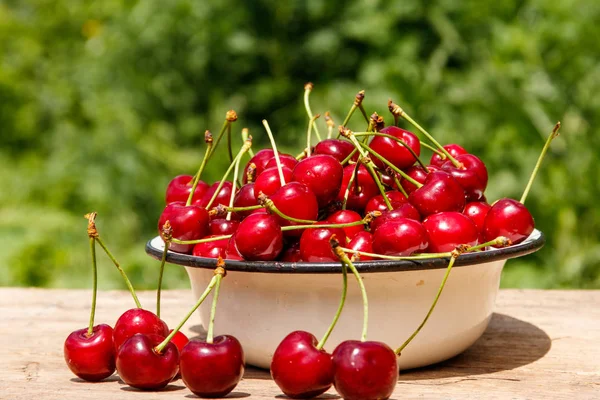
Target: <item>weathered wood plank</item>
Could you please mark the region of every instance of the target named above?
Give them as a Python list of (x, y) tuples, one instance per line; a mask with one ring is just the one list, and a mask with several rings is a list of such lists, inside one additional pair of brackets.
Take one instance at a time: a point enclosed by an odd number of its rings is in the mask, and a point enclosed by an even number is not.
[[(461, 355), (436, 366), (401, 373), (393, 398), (451, 399), (455, 398), (566, 399), (600, 399), (600, 291), (566, 291), (502, 290), (497, 301), (496, 313), (486, 333), (474, 346)], [(63, 341), (72, 330), (86, 327), (90, 300), (90, 290), (59, 290), (4, 288), (0, 290), (0, 367), (0, 398), (5, 399), (166, 399), (194, 397), (179, 380), (171, 384), (162, 392), (140, 392), (123, 385), (115, 375), (104, 382), (95, 384), (85, 383), (74, 377), (66, 367), (62, 354)], [(267, 372), (249, 368), (243, 380), (229, 397), (273, 398), (281, 394)], [(103, 291), (98, 296), (97, 322), (106, 322), (112, 325), (124, 310), (134, 305), (128, 293), (119, 291)], [(191, 292), (183, 290), (164, 292), (163, 318), (170, 324), (177, 322), (192, 304)], [(154, 305), (154, 294), (150, 292), (140, 293), (141, 301), (151, 309)], [(200, 335), (200, 328), (191, 320), (184, 332), (192, 337)], [(335, 390), (331, 390), (325, 397), (336, 398)]]

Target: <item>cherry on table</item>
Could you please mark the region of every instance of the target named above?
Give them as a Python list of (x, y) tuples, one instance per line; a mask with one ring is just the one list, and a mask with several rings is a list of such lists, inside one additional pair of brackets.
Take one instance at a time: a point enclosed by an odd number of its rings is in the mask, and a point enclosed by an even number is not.
[(84, 380), (92, 382), (100, 381), (112, 375), (115, 370), (115, 354), (113, 342), (113, 330), (108, 324), (100, 324), (93, 327), (92, 335), (88, 336), (88, 328), (80, 329), (73, 332), (66, 339), (64, 345), (64, 357), (68, 367), (75, 375)]
[(488, 241), (493, 240), (500, 236), (504, 236), (510, 240), (513, 245), (526, 239), (533, 232), (535, 225), (533, 217), (526, 207), (518, 201), (513, 199), (505, 198), (495, 202), (489, 210), (484, 220), (483, 233), (483, 240)]
[[(169, 221), (172, 228), (172, 232), (173, 238), (180, 240), (193, 240), (203, 238), (208, 232), (208, 228), (209, 216), (207, 211), (202, 207), (195, 205), (186, 206), (184, 202), (175, 202), (167, 205), (160, 216), (158, 223), (158, 230), (162, 235), (162, 229), (166, 221)], [(169, 248), (174, 251), (182, 253), (189, 253), (193, 250), (193, 245), (186, 245), (171, 243)]]
[(146, 334), (152, 334), (164, 337), (168, 335), (168, 328), (165, 322), (160, 319), (157, 315), (150, 311), (139, 308), (134, 308), (126, 311), (120, 316), (115, 324), (113, 332), (113, 342), (116, 354), (125, 341), (134, 335), (139, 333)]
[(384, 255), (403, 256), (408, 256), (418, 252), (424, 252), (427, 248), (429, 244), (429, 239), (426, 231), (420, 222), (406, 218), (400, 218), (398, 219), (385, 222), (379, 226), (373, 235), (373, 249), (375, 253)]
[[(189, 175), (179, 175), (172, 179), (167, 186), (165, 199), (167, 204), (178, 201), (186, 202), (188, 199), (192, 188), (193, 176)], [(196, 187), (192, 200), (193, 201), (199, 200), (209, 188), (208, 184), (201, 180), (199, 180)]]
[(283, 235), (278, 221), (275, 216), (265, 213), (255, 213), (245, 218), (240, 224), (237, 231), (233, 237), (235, 246), (240, 255), (246, 260), (253, 261), (268, 261), (275, 260), (283, 248)]
[(242, 347), (238, 340), (230, 335), (222, 335), (214, 338), (213, 344), (197, 340), (191, 340), (183, 349), (180, 356), (180, 371), (183, 382), (195, 395), (202, 397), (215, 398), (224, 397), (234, 389), (242, 378), (244, 371), (244, 355)]
[(462, 187), (451, 175), (444, 171), (435, 171), (429, 173), (422, 187), (409, 194), (409, 202), (418, 210), (420, 215), (423, 217), (440, 212), (447, 211), (455, 211), (462, 212), (466, 203), (465, 198), (465, 193)]
[(332, 354), (334, 377), (333, 381), (336, 391), (346, 400), (361, 400), (388, 399), (392, 394), (398, 379), (399, 368), (396, 355), (392, 349), (384, 343), (373, 341), (364, 341), (348, 340), (338, 345)]
[(431, 253), (436, 253), (449, 252), (455, 249), (460, 245), (474, 246), (478, 243), (479, 232), (475, 224), (470, 218), (463, 214), (458, 212), (441, 212), (427, 217), (423, 222), (423, 226), (428, 233), (429, 241), (429, 247), (427, 251)]
[(333, 383), (333, 366), (331, 355), (322, 349), (317, 349), (318, 340), (311, 333), (303, 331), (294, 331), (286, 336), (277, 347), (273, 356), (270, 368), (272, 378), (286, 396), (296, 399), (313, 398), (327, 391)]

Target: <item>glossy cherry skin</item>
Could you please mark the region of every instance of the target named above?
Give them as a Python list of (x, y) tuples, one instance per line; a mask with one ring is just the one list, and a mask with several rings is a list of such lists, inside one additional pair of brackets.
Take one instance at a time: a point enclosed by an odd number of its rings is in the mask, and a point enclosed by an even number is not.
[(375, 253), (385, 255), (404, 256), (408, 256), (418, 252), (423, 252), (428, 248), (429, 242), (427, 232), (420, 222), (411, 219), (403, 218), (386, 222), (379, 226), (373, 235), (373, 249)]
[(429, 173), (423, 186), (413, 192), (409, 196), (409, 202), (418, 210), (420, 215), (423, 217), (440, 212), (447, 211), (455, 211), (462, 212), (465, 205), (465, 192), (459, 183), (449, 174), (443, 171), (436, 171)]
[(117, 371), (121, 379), (128, 385), (139, 389), (150, 390), (154, 390), (164, 388), (176, 375), (179, 370), (179, 352), (174, 343), (168, 343), (161, 353), (158, 353), (153, 349), (164, 340), (163, 336), (148, 334), (136, 334), (123, 343), (116, 357), (116, 365)]
[[(361, 213), (363, 212), (368, 202), (371, 198), (379, 193), (379, 189), (367, 169), (364, 165), (360, 165), (358, 169), (357, 178), (352, 184), (349, 194), (347, 204), (347, 208)], [(344, 173), (341, 187), (337, 197), (337, 200), (343, 201), (346, 190), (351, 177), (354, 173), (355, 165), (349, 165), (344, 168)]]
[[(324, 154), (332, 156), (337, 159), (340, 163), (348, 157), (355, 149), (354, 145), (350, 142), (345, 140), (335, 139), (326, 139), (321, 141), (315, 146), (314, 150), (314, 154)], [(358, 151), (352, 158), (355, 162), (358, 158)]]
[(416, 221), (421, 221), (420, 215), (416, 208), (410, 203), (404, 203), (397, 207), (396, 209), (382, 212), (382, 215), (376, 218), (371, 222), (370, 227), (371, 232), (373, 233), (377, 230), (379, 226), (388, 221), (397, 220), (401, 218), (405, 218), (412, 219)]
[[(449, 144), (442, 147), (451, 154), (450, 155), (455, 158), (459, 156), (465, 154), (469, 154), (464, 148), (457, 144)], [(438, 153), (434, 152), (431, 157), (430, 162), (431, 165), (436, 166), (441, 168), (443, 164), (449, 160), (446, 156), (442, 157)]]
[(332, 358), (334, 374), (334, 385), (337, 392), (346, 400), (365, 400), (388, 399), (392, 393), (397, 383), (399, 370), (396, 354), (390, 347), (381, 342), (348, 340), (339, 344), (332, 354)]
[(428, 216), (423, 222), (423, 226), (428, 233), (429, 241), (429, 245), (428, 252), (435, 253), (450, 252), (460, 245), (474, 246), (478, 243), (479, 232), (472, 220), (463, 214), (458, 212), (443, 212)]
[[(166, 204), (178, 201), (186, 202), (191, 192), (193, 180), (193, 176), (187, 175), (179, 175), (172, 179), (169, 183), (166, 190)], [(199, 180), (194, 193), (192, 200), (193, 201), (200, 199), (207, 190), (209, 186), (203, 180)]]
[[(408, 168), (416, 162), (415, 158), (405, 146), (390, 138), (378, 136), (375, 136), (369, 145), (373, 151), (377, 153), (394, 165), (400, 169)], [(391, 135), (403, 141), (419, 156), (421, 148), (419, 138), (409, 131), (393, 126), (389, 126), (382, 129), (380, 133)], [(372, 160), (379, 168), (385, 169), (387, 166), (380, 160), (373, 155)]]
[[(359, 251), (370, 253), (373, 253), (373, 237), (371, 233), (363, 231), (355, 235), (353, 239), (348, 243), (347, 247), (354, 250)], [(359, 261), (369, 261), (374, 259), (373, 257), (364, 255), (356, 256)], [(350, 254), (349, 256), (351, 257), (354, 255)]]
[(113, 332), (113, 342), (116, 354), (121, 345), (128, 339), (134, 335), (139, 333), (146, 334), (152, 334), (164, 337), (168, 335), (168, 328), (165, 322), (161, 320), (157, 315), (149, 311), (139, 308), (135, 308), (126, 311), (121, 315), (115, 324)]
[(64, 357), (68, 367), (75, 375), (84, 380), (94, 382), (102, 380), (112, 375), (115, 370), (115, 355), (112, 336), (113, 336), (113, 330), (108, 324), (101, 324), (93, 327), (93, 332), (91, 336), (87, 336), (88, 328), (77, 330), (71, 333), (64, 342)]
[[(355, 222), (360, 221), (363, 219), (361, 215), (354, 211), (350, 210), (340, 210), (327, 217), (326, 222), (332, 224), (343, 224)], [(364, 231), (364, 225), (356, 225), (342, 228), (346, 234), (346, 238), (350, 240), (358, 233)]]
[[(254, 189), (254, 193), (257, 200), (261, 192), (267, 196), (270, 196), (276, 192), (277, 190), (281, 188), (281, 181), (278, 169), (276, 167), (272, 167), (264, 170), (257, 178), (255, 182)], [(285, 166), (281, 168), (286, 183), (291, 181), (292, 177), (292, 170)]]
[(304, 159), (297, 163), (293, 171), (292, 180), (302, 183), (308, 187), (315, 195), (317, 199), (319, 207), (324, 207), (336, 198), (342, 183), (343, 173), (343, 167), (337, 159), (330, 155), (318, 154)]
[(239, 225), (240, 221), (236, 220), (228, 220), (225, 218), (219, 218), (209, 221), (209, 231), (210, 235), (230, 235), (234, 233), (237, 229)]
[(271, 159), (274, 155), (274, 151), (271, 149), (262, 149), (255, 153), (255, 154), (248, 162), (245, 167), (243, 174), (243, 183), (247, 183), (247, 176), (248, 170), (250, 165), (254, 163), (256, 167), (255, 172), (255, 178), (259, 176), (264, 170), (267, 164)]
[(249, 216), (241, 222), (236, 233), (233, 237), (236, 248), (245, 260), (254, 261), (268, 261), (275, 260), (283, 248), (283, 235), (278, 221), (275, 216), (265, 213), (257, 213)]
[[(365, 208), (365, 213), (373, 211), (379, 211), (381, 212), (388, 211), (388, 209), (383, 198), (383, 195), (379, 194), (371, 198), (367, 204)], [(407, 199), (401, 192), (395, 191), (387, 191), (386, 195), (393, 209), (397, 208), (401, 205), (407, 203)]]
[(238, 250), (235, 244), (234, 234), (229, 240), (228, 240), (224, 258), (228, 260), (241, 260), (245, 259), (243, 257)]
[(244, 371), (244, 354), (241, 344), (235, 337), (228, 335), (222, 335), (214, 338), (213, 343), (196, 340), (191, 340), (184, 348), (180, 356), (180, 369), (183, 382), (197, 396), (208, 398), (217, 398), (224, 397), (234, 389), (242, 378)]
[[(331, 236), (335, 234), (339, 243), (344, 244), (346, 243), (346, 238), (344, 230), (340, 228), (311, 228), (309, 229), (305, 229), (300, 239), (300, 252), (303, 261), (310, 262), (325, 262), (338, 261), (337, 257), (333, 252), (329, 241)], [(324, 222), (320, 222), (314, 225), (322, 225)]]
[(286, 396), (297, 399), (313, 398), (327, 391), (333, 383), (333, 365), (330, 354), (323, 350), (317, 349), (318, 340), (310, 333), (303, 331), (294, 331), (285, 337), (278, 346), (273, 356), (270, 369), (272, 378)]
[[(240, 188), (236, 194), (234, 198), (234, 207), (246, 207), (253, 206), (258, 204), (254, 190), (254, 183), (247, 183)], [(242, 218), (244, 218), (252, 213), (252, 211), (237, 211), (236, 213)]]
[[(317, 220), (319, 210), (317, 198), (313, 192), (305, 185), (299, 182), (290, 182), (279, 189), (270, 197), (277, 209), (285, 215), (293, 218), (311, 221)], [(303, 225), (304, 223), (293, 222), (276, 215), (276, 219), (281, 226), (299, 225)], [(283, 234), (287, 237), (299, 237), (303, 234), (301, 229), (287, 231)]]
[[(470, 218), (475, 224), (477, 228), (480, 233), (480, 238), (483, 239), (483, 235), (482, 235), (485, 218), (488, 212), (491, 207), (488, 203), (481, 201), (475, 202), (470, 202), (466, 204), (464, 209), (463, 214)], [(485, 242), (480, 240), (481, 243)]]
[(282, 252), (279, 257), (279, 260), (285, 262), (301, 262), (302, 260), (300, 252), (300, 245), (298, 240), (292, 243), (285, 246)]
[[(171, 223), (173, 238), (181, 240), (193, 240), (203, 238), (208, 232), (208, 228), (209, 216), (207, 211), (202, 207), (193, 205), (187, 206), (182, 202), (175, 202), (167, 205), (160, 216), (158, 223), (158, 231), (162, 236), (162, 228), (167, 220)], [(169, 248), (174, 251), (182, 253), (189, 253), (193, 250), (193, 245), (184, 245), (171, 243)]]
[[(195, 256), (211, 258), (217, 259), (219, 257), (226, 259), (226, 252), (229, 242), (230, 238), (228, 238), (207, 242), (195, 244), (192, 254)], [(211, 235), (204, 238), (207, 239), (221, 235)]]
[(488, 178), (487, 168), (483, 162), (477, 156), (470, 154), (463, 154), (454, 158), (461, 164), (460, 168), (455, 167), (450, 160), (442, 165), (442, 170), (443, 170), (451, 174), (458, 182), (462, 186), (469, 201), (476, 201), (481, 199), (487, 186)]
[[(424, 183), (427, 177), (429, 172), (442, 170), (436, 166), (427, 166), (427, 170), (426, 170), (420, 166), (416, 165), (408, 168), (404, 171), (408, 176), (420, 183)], [(400, 179), (400, 184), (407, 194), (411, 193), (417, 189), (415, 185), (411, 183), (403, 177), (399, 177)]]
[(490, 241), (495, 239), (500, 236), (508, 237), (512, 244), (516, 244), (526, 239), (533, 232), (535, 225), (532, 215), (524, 205), (516, 200), (507, 198), (503, 198), (494, 203), (488, 212), (484, 221), (483, 236), (484, 241)]
[[(179, 331), (172, 337), (171, 341), (177, 348), (180, 354), (183, 349), (188, 342), (189, 342), (189, 338), (184, 334), (180, 331)], [(180, 373), (178, 372), (174, 379), (178, 379), (180, 377)], [(169, 334), (174, 330), (170, 329)]]
[[(228, 206), (230, 200), (233, 184), (229, 181), (225, 181), (211, 205), (211, 208), (215, 207), (220, 204), (226, 206)], [(220, 184), (220, 181), (217, 181), (210, 186), (200, 200), (193, 203), (194, 204), (204, 208), (206, 207)]]
[[(287, 154), (279, 154), (280, 163), (291, 170), (293, 170), (296, 165), (298, 162), (296, 158), (291, 155)], [(277, 167), (277, 162), (274, 156), (267, 163), (265, 166), (265, 170), (266, 169), (273, 167)]]

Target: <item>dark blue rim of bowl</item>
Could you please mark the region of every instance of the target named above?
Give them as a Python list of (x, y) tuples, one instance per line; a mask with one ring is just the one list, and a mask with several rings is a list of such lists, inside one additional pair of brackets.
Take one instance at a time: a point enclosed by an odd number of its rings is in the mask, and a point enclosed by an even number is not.
[[(341, 273), (341, 264), (337, 262), (329, 262), (317, 263), (313, 262), (243, 261), (225, 260), (227, 270), (244, 272), (261, 273)], [(456, 267), (480, 264), (519, 257), (535, 252), (545, 244), (545, 235), (540, 231), (535, 229), (531, 236), (521, 243), (504, 248), (487, 250), (460, 255), (455, 264)], [(418, 260), (385, 260), (358, 262), (354, 263), (359, 272), (383, 272), (414, 271), (446, 268), (448, 264), (448, 258), (431, 258)], [(196, 268), (215, 269), (217, 259), (201, 257), (169, 251), (166, 260), (170, 263)], [(160, 261), (163, 254), (162, 241), (157, 237), (147, 242), (145, 249), (147, 254)], [(155, 243), (161, 243), (161, 248), (157, 247)]]

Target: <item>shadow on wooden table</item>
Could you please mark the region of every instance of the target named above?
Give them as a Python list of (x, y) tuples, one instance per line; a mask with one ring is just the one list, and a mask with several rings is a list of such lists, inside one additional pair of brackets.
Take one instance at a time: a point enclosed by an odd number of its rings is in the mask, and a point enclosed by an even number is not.
[(488, 327), (482, 336), (468, 349), (459, 355), (441, 363), (426, 367), (401, 372), (399, 381), (410, 381), (428, 379), (460, 377), (485, 374), (514, 369), (534, 362), (543, 357), (551, 349), (551, 339), (544, 331), (532, 324), (507, 315), (494, 313)]

